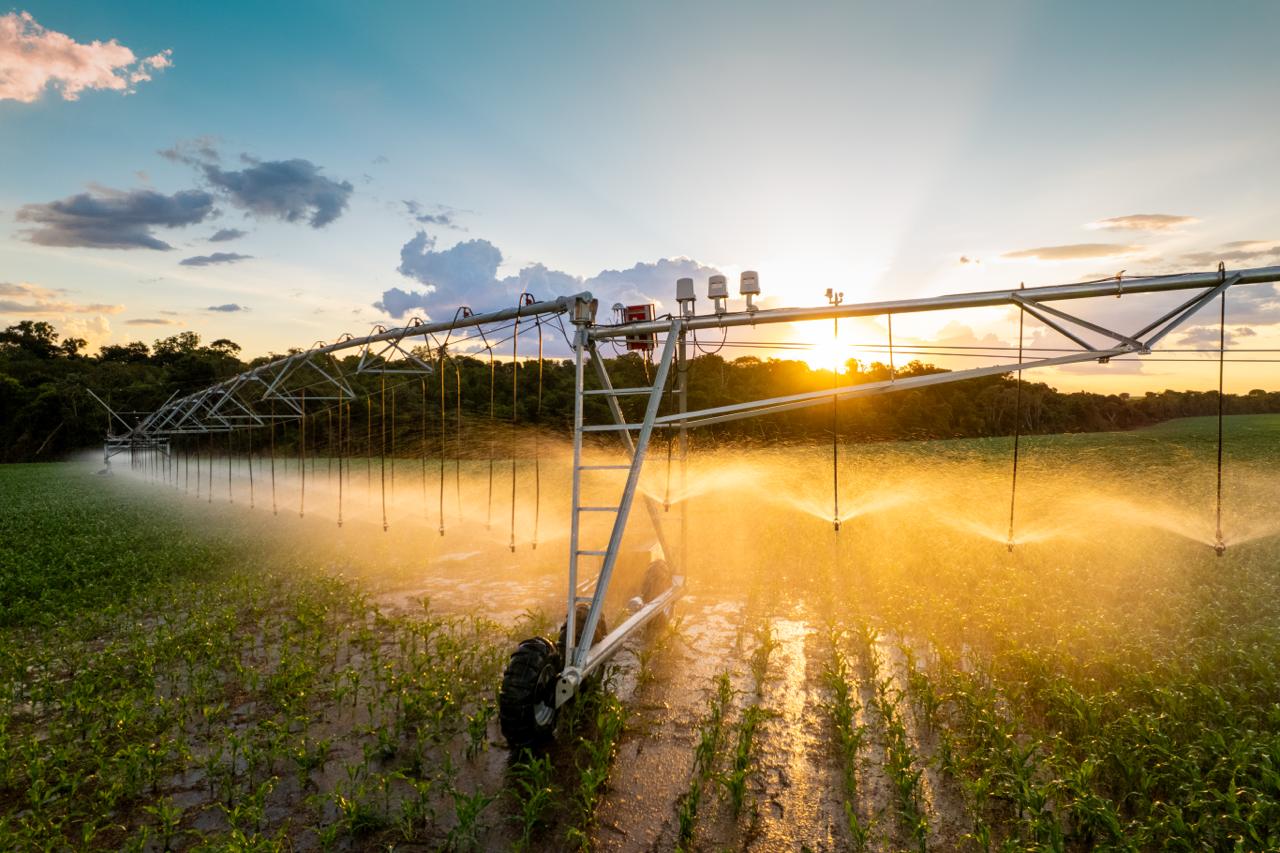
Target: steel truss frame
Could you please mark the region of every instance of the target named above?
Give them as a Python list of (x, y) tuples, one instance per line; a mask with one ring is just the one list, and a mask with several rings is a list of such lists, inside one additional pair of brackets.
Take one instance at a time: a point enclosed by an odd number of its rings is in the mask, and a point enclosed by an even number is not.
[[(118, 447), (162, 436), (223, 433), (239, 429), (263, 427), (275, 421), (292, 421), (305, 417), (309, 405), (327, 405), (337, 401), (350, 401), (357, 397), (349, 376), (363, 374), (433, 374), (435, 355), (424, 358), (414, 352), (410, 342), (419, 339), (433, 354), (445, 354), (451, 333), (537, 316), (566, 313), (591, 296), (584, 293), (541, 302), (521, 299), (518, 306), (477, 315), (462, 307), (451, 321), (430, 323), (416, 320), (405, 326), (389, 329), (377, 326), (372, 334), (358, 338), (347, 335), (332, 343), (318, 342), (310, 348), (264, 363), (199, 391), (179, 397), (173, 394), (163, 405), (132, 425), (112, 411), (124, 431), (108, 431), (107, 446)], [(358, 362), (353, 372), (344, 370), (338, 355), (358, 355)], [(443, 342), (435, 337), (444, 333)]]
[[(695, 314), (689, 302), (679, 316), (615, 325), (596, 324), (596, 301), (586, 292), (479, 315), (462, 308), (451, 322), (413, 324), (314, 347), (259, 366), (196, 393), (171, 400), (132, 427), (112, 411), (126, 431), (107, 435), (106, 457), (140, 445), (168, 449), (168, 436), (222, 432), (303, 417), (308, 403), (352, 399), (356, 395), (334, 354), (354, 348), (360, 356), (356, 373), (431, 373), (434, 366), (407, 347), (406, 342), (420, 337), (429, 350), (442, 356), (449, 341), (437, 342), (434, 335), (535, 316), (568, 314), (573, 326), (574, 395), (572, 491), (565, 652), (553, 699), (557, 707), (572, 699), (585, 679), (611, 658), (628, 638), (665, 610), (683, 590), (687, 556), (686, 506), (678, 515), (678, 548), (671, 542), (669, 517), (648, 494), (639, 493), (672, 576), (672, 586), (643, 604), (598, 642), (575, 642), (576, 637), (594, 638), (639, 488), (640, 477), (654, 431), (675, 429), (678, 436), (681, 486), (687, 481), (688, 429), (991, 375), (1092, 361), (1105, 364), (1117, 356), (1150, 354), (1158, 343), (1231, 287), (1280, 281), (1280, 266), (1229, 271), (1220, 266), (1216, 272), (1133, 278), (875, 302)], [(836, 387), (694, 410), (688, 410), (688, 345), (697, 331), (846, 318), (882, 316), (997, 306), (1013, 307), (1070, 341), (1077, 349), (1068, 353), (953, 371)], [(1064, 310), (1056, 304), (1071, 300), (1194, 291), (1190, 297), (1131, 333), (1114, 329)], [(655, 340), (658, 350), (652, 385), (634, 388), (615, 388), (597, 346), (602, 342), (645, 337)], [(606, 471), (627, 471), (617, 505), (600, 506), (583, 504), (583, 476)], [(583, 459), (587, 434), (616, 432), (629, 459), (626, 464), (586, 464)], [(601, 548), (582, 548), (581, 517), (590, 513), (613, 514), (607, 543)], [(586, 424), (585, 398), (603, 395), (611, 417), (610, 423)], [(619, 401), (624, 396), (646, 397), (642, 420), (628, 422)], [(303, 395), (289, 390), (288, 381), (306, 373), (323, 392)], [(675, 412), (661, 413), (661, 401), (674, 371)], [(285, 411), (272, 415), (261, 410), (263, 402), (283, 402)], [(582, 558), (601, 560), (596, 573), (584, 572)], [(598, 387), (587, 388), (586, 365), (590, 362)], [(579, 604), (587, 605), (583, 625), (577, 625)]]
[[(574, 643), (574, 637), (592, 638), (602, 614), (604, 596), (617, 563), (653, 430), (677, 429), (679, 438), (681, 479), (687, 478), (688, 429), (824, 405), (832, 401), (859, 398), (1032, 369), (1093, 361), (1105, 364), (1119, 355), (1148, 355), (1158, 343), (1233, 286), (1280, 281), (1280, 266), (1227, 272), (1221, 265), (1217, 272), (1113, 280), (878, 302), (838, 304), (806, 308), (762, 309), (699, 315), (690, 310), (663, 319), (614, 325), (575, 321), (575, 400), (573, 450), (573, 484), (565, 665), (556, 687), (556, 706), (569, 701), (586, 678), (608, 661), (628, 637), (667, 608), (682, 591), (686, 561), (687, 508), (682, 504), (678, 519), (681, 529), (679, 556), (669, 546), (662, 513), (650, 496), (640, 493), (666, 560), (673, 565), (673, 587), (645, 604), (597, 643)], [(846, 318), (892, 315), (997, 306), (1012, 306), (1069, 340), (1079, 350), (1065, 354), (940, 373), (890, 379), (693, 410), (688, 410), (687, 343), (695, 331)], [(1053, 304), (1069, 300), (1189, 291), (1195, 294), (1129, 334), (1075, 315)], [(657, 335), (660, 351), (652, 387), (615, 389), (597, 349), (598, 342)], [(617, 507), (584, 506), (581, 500), (581, 476), (587, 470), (623, 468), (628, 472)], [(584, 438), (595, 432), (618, 432), (632, 461), (626, 466), (592, 466), (582, 464)], [(579, 518), (583, 512), (610, 511), (616, 515), (604, 550), (581, 549)], [(583, 400), (586, 396), (605, 395), (613, 422), (602, 424), (584, 424)], [(648, 395), (644, 416), (639, 422), (627, 422), (617, 399), (623, 395)], [(659, 415), (659, 408), (673, 360), (677, 364), (676, 411)], [(581, 557), (600, 557), (601, 565), (595, 580), (578, 586)], [(601, 386), (591, 390), (584, 387), (584, 362), (591, 360)], [(590, 604), (581, 631), (575, 630), (577, 604)], [(1107, 340), (1107, 346), (1089, 341), (1088, 335)]]

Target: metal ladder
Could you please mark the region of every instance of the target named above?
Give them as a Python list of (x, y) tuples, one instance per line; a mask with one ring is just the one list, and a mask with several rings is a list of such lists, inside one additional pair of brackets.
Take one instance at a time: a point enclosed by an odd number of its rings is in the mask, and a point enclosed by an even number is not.
[[(610, 656), (633, 629), (635, 620), (645, 621), (653, 615), (650, 604), (665, 606), (669, 596), (660, 596), (613, 631), (593, 649), (591, 641), (600, 619), (605, 596), (619, 553), (658, 413), (680, 335), (678, 321), (666, 337), (651, 387), (614, 388), (594, 343), (581, 330), (575, 345), (575, 406), (574, 415), (569, 587), (565, 657), (566, 673), (572, 673), (564, 698), (571, 696), (578, 677), (583, 677)], [(587, 505), (582, 502), (582, 477), (585, 472), (628, 471), (618, 505)], [(582, 464), (583, 436), (593, 432), (617, 432), (630, 456), (629, 464)], [(580, 523), (584, 513), (614, 513), (614, 518), (608, 542), (604, 549), (582, 548)], [(614, 421), (610, 424), (588, 425), (584, 423), (584, 399), (589, 396), (605, 397)], [(627, 395), (648, 396), (643, 422), (628, 424), (617, 399)], [(662, 525), (661, 510), (647, 494), (642, 496), (665, 558), (673, 559)], [(603, 558), (598, 577), (579, 582), (580, 558)], [(584, 390), (585, 361), (589, 356), (600, 383), (600, 389)], [(576, 631), (577, 606), (584, 603), (590, 604), (581, 632)], [(582, 644), (573, 642), (580, 632)], [(563, 691), (557, 690), (558, 705)]]

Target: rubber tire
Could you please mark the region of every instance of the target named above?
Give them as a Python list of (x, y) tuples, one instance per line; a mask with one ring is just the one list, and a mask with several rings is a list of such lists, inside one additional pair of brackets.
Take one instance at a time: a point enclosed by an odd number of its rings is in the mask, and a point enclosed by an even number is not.
[(501, 731), (512, 751), (537, 745), (549, 739), (554, 731), (556, 719), (555, 690), (557, 679), (562, 669), (561, 657), (548, 639), (536, 637), (521, 642), (512, 654), (504, 673), (499, 695), (499, 718)]
[(669, 566), (665, 560), (654, 560), (647, 568), (644, 576), (642, 588), (642, 598), (645, 603), (649, 603), (668, 590), (672, 584), (672, 574)]
[[(578, 603), (575, 612), (575, 647), (581, 643), (582, 633), (589, 610), (589, 606), (585, 603)], [(561, 625), (555, 650), (563, 660), (565, 656), (567, 630), (567, 620)], [(603, 612), (594, 630), (592, 642), (593, 645), (605, 637), (608, 632)]]
[[(650, 564), (646, 570), (643, 581), (641, 597), (646, 604), (652, 601), (672, 587), (673, 577), (669, 566), (665, 560), (656, 560)], [(647, 633), (652, 636), (668, 624), (675, 603), (669, 603), (667, 607), (651, 619), (646, 625)]]

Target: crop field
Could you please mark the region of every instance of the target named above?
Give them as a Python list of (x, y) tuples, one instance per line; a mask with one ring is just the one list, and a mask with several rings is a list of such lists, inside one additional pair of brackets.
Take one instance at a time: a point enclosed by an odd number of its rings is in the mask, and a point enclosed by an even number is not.
[[(510, 755), (498, 729), (497, 687), (514, 644), (533, 635), (554, 637), (564, 613), (568, 465), (543, 459), (537, 508), (526, 476), (488, 492), (485, 461), (452, 462), (442, 483), (434, 460), (397, 462), (385, 531), (373, 467), (352, 473), (340, 528), (325, 461), (313, 462), (302, 512), (296, 472), (279, 463), (274, 504), (260, 462), (157, 482), (121, 463), (106, 477), (97, 461), (0, 467), (0, 850), (268, 850), (1280, 850), (1280, 426), (1278, 415), (1227, 418), (1222, 557), (1213, 553), (1216, 420), (1187, 419), (1133, 432), (1023, 438), (1013, 548), (1009, 550), (1009, 439), (851, 445), (840, 448), (840, 531), (833, 530), (831, 447), (721, 447), (700, 436), (682, 489), (666, 481), (665, 456), (654, 455), (644, 488), (688, 520), (687, 590), (667, 620), (623, 648), (596, 688), (568, 706), (547, 749)], [(624, 573), (609, 599), (609, 624), (617, 625), (638, 579)], [(628, 548), (648, 548), (644, 524), (634, 523)]]

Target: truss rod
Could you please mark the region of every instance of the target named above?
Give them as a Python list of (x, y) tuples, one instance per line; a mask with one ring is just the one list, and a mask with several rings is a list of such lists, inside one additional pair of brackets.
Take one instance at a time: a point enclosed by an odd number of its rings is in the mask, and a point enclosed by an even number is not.
[(1131, 352), (1129, 346), (1114, 349), (1075, 354), (1027, 362), (986, 366), (964, 370), (898, 378), (894, 381), (883, 381), (841, 386), (837, 388), (691, 411), (686, 414), (665, 415), (655, 419), (654, 426), (664, 426), (683, 420), (688, 427), (701, 426), (810, 407), (827, 403), (832, 397), (845, 398), (870, 396), (1028, 369), (1107, 359)]
[[(1018, 293), (1037, 302), (1176, 291), (1218, 286), (1223, 283), (1222, 272), (1209, 272), (1045, 286), (1031, 288), (954, 294), (912, 299), (794, 308), (766, 309), (694, 316), (680, 320), (686, 329), (691, 330), (784, 323), (836, 318), (924, 312), (965, 308), (992, 307), (1015, 304)], [(674, 322), (670, 319), (589, 328), (589, 335), (596, 340), (665, 333)], [(1280, 281), (1280, 265), (1235, 271), (1227, 274), (1230, 285), (1262, 283)]]

